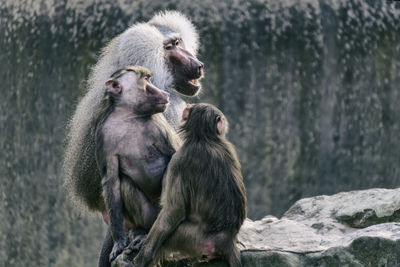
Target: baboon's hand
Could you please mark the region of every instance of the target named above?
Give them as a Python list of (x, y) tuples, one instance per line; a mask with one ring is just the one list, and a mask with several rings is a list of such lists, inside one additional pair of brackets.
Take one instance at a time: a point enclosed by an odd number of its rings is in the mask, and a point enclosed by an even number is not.
[(140, 234), (135, 236), (135, 237), (130, 243), (124, 250), (124, 253), (129, 254), (133, 253), (133, 252), (137, 253), (141, 248), (143, 244), (146, 239), (147, 234), (143, 233), (145, 234)]
[(127, 241), (125, 240), (127, 239), (123, 239), (115, 242), (112, 250), (109, 257), (109, 261), (112, 262), (118, 255), (122, 253), (122, 252), (126, 246)]

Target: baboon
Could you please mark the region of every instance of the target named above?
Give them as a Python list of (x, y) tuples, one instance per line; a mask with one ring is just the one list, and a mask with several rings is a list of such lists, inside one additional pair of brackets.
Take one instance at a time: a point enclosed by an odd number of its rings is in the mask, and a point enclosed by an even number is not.
[(98, 168), (102, 176), (102, 186), (106, 209), (105, 217), (109, 220), (111, 233), (114, 244), (108, 260), (112, 261), (126, 246), (127, 240), (123, 225), (124, 218), (133, 230), (141, 230), (148, 231), (156, 219), (159, 209), (159, 197), (161, 193), (161, 183), (164, 172), (172, 156), (180, 146), (180, 140), (176, 132), (160, 113), (165, 111), (169, 102), (169, 93), (161, 90), (156, 87), (149, 81), (151, 74), (149, 70), (138, 66), (129, 66), (116, 71), (106, 83), (107, 88), (104, 97), (99, 108), (94, 117), (95, 133), (96, 157)]
[[(170, 104), (164, 115), (168, 121), (173, 127), (177, 127), (180, 121), (180, 115), (187, 104), (180, 96), (196, 96), (202, 87), (199, 81), (203, 75), (203, 63), (196, 58), (198, 46), (198, 35), (192, 23), (181, 13), (174, 11), (168, 11), (157, 14), (148, 22), (135, 24), (113, 39), (108, 44), (102, 51), (99, 60), (91, 71), (87, 83), (87, 92), (80, 101), (70, 122), (67, 138), (67, 143), (63, 165), (63, 173), (67, 190), (71, 192), (75, 199), (92, 211), (105, 212), (105, 204), (102, 195), (101, 175), (97, 168), (95, 158), (94, 113), (100, 105), (106, 88), (104, 82), (117, 70), (130, 65), (140, 65), (149, 69), (153, 74), (153, 85), (170, 93)], [(109, 230), (104, 241), (100, 259), (100, 266), (108, 266), (108, 255), (112, 247), (112, 239)]]
[(153, 84), (157, 87), (170, 93), (170, 104), (164, 115), (172, 126), (177, 127), (180, 121), (180, 115), (186, 105), (180, 95), (195, 96), (201, 88), (199, 81), (203, 74), (203, 63), (196, 58), (198, 43), (198, 35), (192, 23), (184, 16), (178, 12), (170, 11), (160, 13), (152, 18), (149, 22), (135, 24), (113, 39), (109, 43), (103, 50), (97, 63), (92, 70), (88, 78), (86, 94), (80, 101), (70, 122), (66, 149), (63, 166), (63, 170), (68, 190), (90, 210), (103, 212), (106, 208), (102, 196), (101, 176), (96, 167), (95, 156), (95, 148), (93, 124), (93, 114), (100, 104), (106, 88), (104, 83), (112, 73), (125, 66), (138, 65), (148, 68), (153, 74)]
[(187, 106), (183, 113), (182, 117), (185, 122), (181, 127), (184, 142), (182, 146), (173, 156), (168, 166), (161, 197), (161, 210), (134, 262), (136, 267), (148, 266), (152, 262), (163, 258), (171, 253), (177, 252), (181, 256), (203, 259), (207, 261), (216, 257), (221, 257), (227, 260), (231, 267), (241, 266), (240, 253), (236, 245), (237, 234), (246, 216), (246, 199), (240, 164), (233, 145), (225, 139), (227, 128), (227, 122), (222, 112), (210, 104), (196, 104)]

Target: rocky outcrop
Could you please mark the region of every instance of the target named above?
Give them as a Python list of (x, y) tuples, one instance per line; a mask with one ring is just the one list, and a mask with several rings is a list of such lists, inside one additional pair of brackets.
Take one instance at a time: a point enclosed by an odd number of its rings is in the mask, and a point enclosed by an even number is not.
[[(298, 201), (285, 213), (281, 219), (271, 216), (267, 216), (258, 221), (246, 220), (239, 234), (239, 245), (241, 249), (243, 266), (372, 266), (400, 266), (400, 188), (391, 190), (387, 189), (374, 189), (341, 193), (330, 196), (320, 196), (303, 199)], [(193, 261), (186, 261), (182, 262), (170, 263), (167, 266), (227, 266), (225, 262), (221, 261), (200, 264)], [(117, 266), (122, 266), (124, 256), (120, 257)]]

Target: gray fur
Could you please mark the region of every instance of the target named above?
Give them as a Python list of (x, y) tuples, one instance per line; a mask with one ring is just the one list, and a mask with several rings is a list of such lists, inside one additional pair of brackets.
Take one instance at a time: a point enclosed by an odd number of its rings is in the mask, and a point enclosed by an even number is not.
[[(67, 146), (63, 166), (63, 171), (68, 189), (91, 210), (104, 210), (104, 203), (96, 196), (101, 195), (100, 175), (96, 170), (96, 166), (94, 154), (93, 115), (100, 103), (105, 91), (104, 83), (113, 72), (127, 65), (139, 65), (149, 68), (153, 74), (153, 82), (155, 86), (170, 93), (170, 105), (165, 114), (166, 118), (173, 126), (177, 126), (180, 120), (180, 115), (185, 107), (185, 103), (177, 92), (173, 90), (171, 74), (166, 67), (163, 49), (163, 40), (172, 33), (179, 34), (183, 41), (185, 49), (195, 55), (198, 47), (198, 35), (192, 23), (184, 16), (178, 12), (172, 11), (166, 11), (155, 16), (147, 23), (139, 23), (135, 24), (113, 39), (109, 43), (102, 51), (98, 62), (92, 70), (87, 82), (87, 91), (85, 95), (80, 101), (72, 118), (69, 125), (69, 132), (67, 138)], [(171, 30), (167, 34), (166, 28)]]

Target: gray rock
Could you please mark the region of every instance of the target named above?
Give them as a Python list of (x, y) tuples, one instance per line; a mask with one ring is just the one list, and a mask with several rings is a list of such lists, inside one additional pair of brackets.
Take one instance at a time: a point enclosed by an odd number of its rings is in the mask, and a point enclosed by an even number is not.
[[(341, 193), (330, 196), (320, 196), (303, 199), (298, 201), (285, 213), (281, 219), (271, 216), (267, 216), (258, 221), (246, 220), (239, 234), (239, 245), (241, 249), (243, 266), (389, 266), (400, 266), (400, 188), (396, 189), (374, 189)], [(228, 266), (222, 261), (216, 261), (208, 263), (199, 263), (192, 260), (173, 263), (167, 263), (168, 266)], [(114, 266), (124, 266), (121, 264), (114, 264)], [(122, 261), (122, 255), (118, 260)]]

